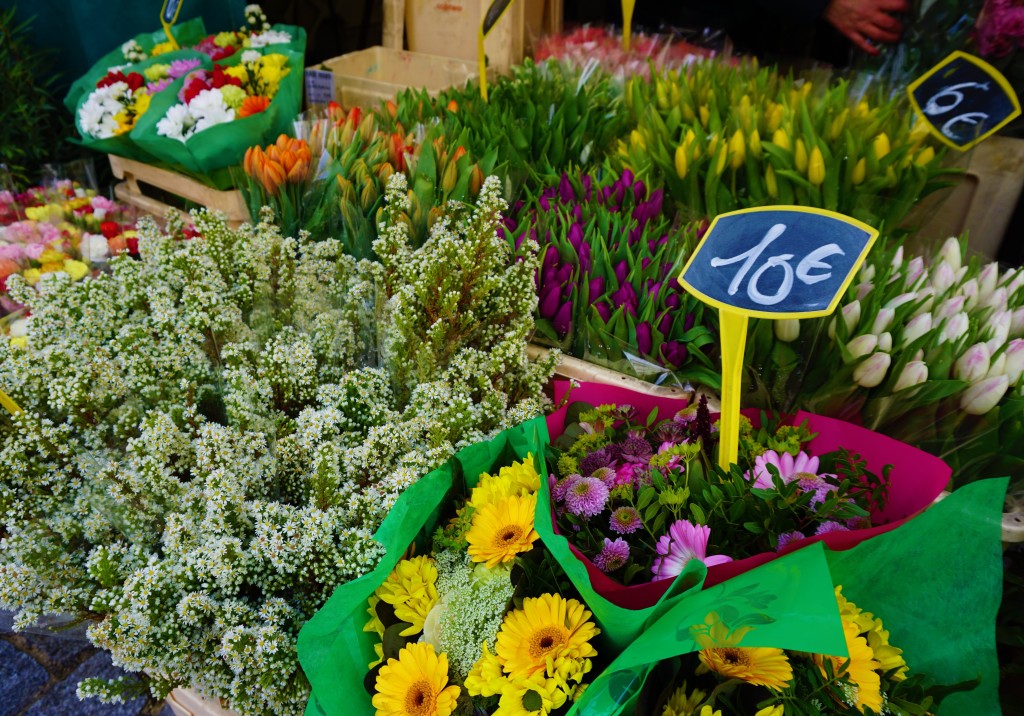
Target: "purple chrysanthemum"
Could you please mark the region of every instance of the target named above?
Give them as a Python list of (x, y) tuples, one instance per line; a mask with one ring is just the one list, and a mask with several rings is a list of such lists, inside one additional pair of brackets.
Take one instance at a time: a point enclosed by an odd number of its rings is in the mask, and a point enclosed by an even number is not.
[(818, 475), (810, 473), (798, 473), (797, 475), (799, 488), (804, 492), (813, 492), (814, 496), (811, 499), (810, 505), (812, 506), (823, 504), (828, 497), (829, 493), (838, 489), (837, 486), (826, 481), (824, 477), (835, 477), (831, 475)]
[(630, 554), (629, 546), (621, 537), (613, 541), (608, 538), (604, 538), (604, 546), (599, 554), (594, 558), (593, 562), (602, 572), (611, 573), (625, 565), (628, 561)]
[(615, 470), (609, 467), (603, 467), (594, 471), (594, 472), (591, 476), (601, 480), (610, 490), (615, 486), (616, 472)]
[(147, 90), (150, 95), (156, 94), (169, 86), (173, 80), (172, 78), (169, 77), (147, 84)]
[(640, 515), (636, 509), (632, 507), (627, 506), (616, 509), (612, 514), (610, 520), (610, 529), (619, 534), (629, 534), (636, 531), (642, 527), (642, 523)]
[(565, 504), (568, 511), (572, 514), (584, 517), (592, 517), (603, 511), (609, 496), (609, 490), (600, 479), (592, 477), (579, 477), (565, 491)]
[(849, 531), (847, 527), (838, 522), (832, 521), (824, 521), (817, 529), (815, 533), (817, 535), (822, 535), (835, 532), (840, 532)]
[(695, 525), (686, 520), (677, 520), (660, 539), (657, 546), (658, 556), (651, 567), (655, 580), (674, 577), (681, 573), (690, 561), (696, 559), (710, 567), (732, 561), (732, 558), (724, 555), (707, 555), (707, 545), (711, 529), (705, 525)]
[(606, 448), (601, 448), (589, 454), (582, 459), (580, 463), (580, 471), (582, 475), (591, 476), (598, 469), (611, 466), (612, 461)]
[(561, 502), (565, 500), (566, 491), (568, 490), (575, 481), (582, 477), (578, 474), (570, 474), (556, 483), (552, 488), (552, 497), (557, 502)]
[(653, 455), (653, 449), (648, 441), (641, 437), (637, 436), (629, 436), (620, 444), (623, 459), (645, 462)]
[(781, 551), (786, 546), (797, 540), (804, 539), (805, 535), (798, 531), (792, 531), (779, 534), (778, 541), (777, 551)]
[(170, 78), (175, 79), (183, 76), (192, 70), (200, 67), (201, 63), (199, 59), (180, 59), (172, 62), (169, 67), (168, 74)]

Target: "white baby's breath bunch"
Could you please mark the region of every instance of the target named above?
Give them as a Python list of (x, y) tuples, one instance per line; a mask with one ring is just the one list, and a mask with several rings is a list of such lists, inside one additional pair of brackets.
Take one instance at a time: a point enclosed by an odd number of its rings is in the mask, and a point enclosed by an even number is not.
[[(17, 610), (18, 627), (49, 613), (71, 613), (92, 621), (88, 636), (126, 669), (150, 673), (156, 697), (181, 684), (227, 700), (242, 714), (299, 714), (309, 693), (296, 659), (295, 635), (338, 585), (371, 571), (384, 552), (371, 535), (404, 489), (465, 445), (539, 413), (551, 364), (531, 364), (524, 353), (534, 311), (533, 258), (515, 263), (496, 231), (502, 205), (497, 180), (487, 180), (476, 209), (450, 208), (421, 249), (410, 249), (402, 205), (404, 176), (396, 173), (389, 185), (376, 264), (343, 255), (339, 241), (304, 244), (282, 236), (270, 221), (235, 231), (205, 212), (195, 216), (200, 237), (186, 242), (146, 224), (140, 231), (141, 261), (115, 256), (110, 273), (78, 284), (58, 277), (34, 291), (13, 276), (8, 287), (32, 312), (25, 349), (0, 338), (0, 385), (25, 411), (0, 420), (0, 606)], [(79, 694), (122, 698), (129, 684), (88, 681)]]

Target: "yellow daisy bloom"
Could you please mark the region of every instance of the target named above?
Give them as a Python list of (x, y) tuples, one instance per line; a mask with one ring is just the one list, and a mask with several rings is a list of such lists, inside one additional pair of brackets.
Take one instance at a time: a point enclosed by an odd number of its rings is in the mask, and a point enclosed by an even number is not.
[(532, 456), (528, 456), (525, 461), (513, 463), (512, 465), (501, 468), (498, 475), (482, 474), (478, 484), (472, 491), (468, 504), (475, 509), (479, 509), (488, 504), (496, 503), (506, 497), (533, 494), (537, 492), (540, 484), (539, 475), (533, 465)]
[(700, 689), (695, 689), (691, 692), (687, 692), (687, 685), (685, 680), (682, 685), (673, 692), (664, 706), (661, 716), (696, 716), (698, 707), (703, 701), (707, 695), (706, 692)]
[(377, 675), (372, 703), (378, 716), (449, 716), (453, 713), (461, 689), (456, 685), (448, 685), (448, 662), (445, 653), (438, 656), (430, 644), (412, 643), (403, 648), (399, 653), (398, 659), (389, 659)]
[(836, 586), (835, 592), (841, 615), (848, 618), (856, 624), (861, 635), (865, 637), (874, 654), (874, 658), (881, 664), (881, 672), (885, 673), (894, 669), (898, 669), (891, 677), (895, 682), (905, 679), (908, 668), (902, 656), (902, 650), (889, 643), (889, 632), (885, 630), (882, 621), (869, 612), (865, 612), (844, 597), (841, 592), (842, 586)]
[(65, 259), (63, 262), (63, 270), (70, 275), (73, 280), (79, 280), (85, 277), (89, 273), (89, 269), (88, 265), (80, 261), (71, 259)]
[(506, 687), (502, 690), (498, 708), (492, 716), (544, 716), (564, 705), (569, 697), (557, 680), (546, 678), (542, 672), (529, 677), (506, 681)]
[(238, 79), (244, 86), (248, 81), (248, 71), (244, 65), (234, 65), (236, 66), (229, 67), (224, 70), (224, 73), (231, 77)]
[(874, 713), (881, 713), (883, 702), (880, 677), (878, 672), (881, 668), (866, 640), (859, 633), (858, 628), (854, 622), (844, 617), (842, 621), (849, 657), (849, 663), (844, 670), (841, 666), (846, 662), (847, 658), (816, 654), (812, 657), (824, 674), (823, 664), (825, 659), (831, 660), (834, 675), (840, 675), (855, 687), (850, 694), (852, 703), (859, 708), (870, 707)]
[(496, 655), (490, 650), (484, 642), (481, 656), (471, 669), (464, 682), (464, 686), (470, 696), (480, 696), (487, 697), (501, 694), (506, 682), (502, 669), (502, 664)]
[(792, 668), (784, 651), (776, 648), (752, 648), (727, 647), (702, 650), (699, 654), (699, 659), (705, 667), (728, 678), (738, 678), (750, 684), (764, 686), (771, 689), (780, 690), (786, 687), (793, 677)]
[(756, 712), (755, 716), (784, 716), (784, 708), (782, 704), (772, 704), (765, 707)]
[(175, 44), (169, 41), (164, 41), (154, 46), (149, 55), (153, 57), (179, 49)]
[(508, 497), (495, 504), (486, 505), (474, 514), (471, 528), (464, 534), (468, 545), (468, 553), (474, 562), (485, 562), (489, 568), (513, 560), (517, 554), (529, 551), (539, 536), (534, 527), (534, 516), (536, 505), (536, 494), (518, 497)]
[(424, 555), (400, 561), (384, 583), (375, 592), (375, 596), (393, 606), (398, 619), (412, 625), (401, 632), (401, 636), (410, 636), (422, 631), (424, 620), (438, 599), (437, 584), (437, 570), (432, 559)]
[(596, 652), (589, 641), (600, 632), (590, 619), (591, 615), (579, 601), (545, 593), (541, 597), (524, 599), (523, 607), (507, 614), (497, 635), (496, 651), (506, 673), (515, 678), (528, 677), (549, 668), (556, 672), (565, 661), (581, 660), (596, 656)]

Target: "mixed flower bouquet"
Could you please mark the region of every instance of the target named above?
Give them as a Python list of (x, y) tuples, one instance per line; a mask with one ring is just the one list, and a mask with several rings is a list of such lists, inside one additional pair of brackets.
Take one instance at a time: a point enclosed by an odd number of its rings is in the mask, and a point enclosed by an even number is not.
[(715, 337), (712, 316), (696, 298), (683, 291), (675, 279), (701, 233), (702, 225), (675, 226), (664, 214), (662, 190), (651, 191), (627, 169), (618, 177), (595, 178), (592, 174), (566, 174), (505, 220), (505, 234), (518, 251), (527, 236), (541, 244), (541, 268), (537, 278), (538, 307), (537, 328), (540, 339), (567, 350), (571, 355), (631, 373), (662, 379), (668, 371), (680, 379), (717, 387), (719, 382), (713, 351)]
[(573, 67), (582, 68), (596, 62), (604, 72), (623, 80), (636, 75), (648, 77), (652, 70), (676, 69), (701, 59), (713, 57), (717, 54), (716, 50), (707, 46), (713, 37), (699, 38), (701, 44), (695, 44), (668, 34), (646, 33), (633, 33), (629, 49), (624, 49), (621, 29), (598, 26), (582, 26), (558, 35), (547, 35), (534, 42), (534, 61), (541, 62), (550, 58)]
[(401, 713), (409, 702), (424, 703), (425, 713), (447, 716), (458, 709), (503, 714), (527, 712), (562, 713), (585, 687), (584, 680), (597, 653), (591, 642), (599, 633), (583, 603), (539, 588), (536, 583), (543, 559), (533, 521), (540, 478), (530, 454), (523, 459), (490, 474), (479, 474), (467, 497), (456, 501), (454, 514), (435, 534), (430, 552), (401, 560), (369, 599), (370, 621), (364, 626), (381, 640), (374, 647), (379, 657), (366, 679), (377, 714)]
[(811, 206), (841, 212), (875, 226), (896, 227), (919, 198), (941, 186), (943, 149), (935, 147), (924, 124), (905, 108), (905, 98), (880, 99), (855, 95), (847, 81), (814, 83), (810, 77), (794, 78), (749, 62), (734, 65), (706, 61), (677, 72), (658, 73), (648, 82), (635, 77), (626, 88), (625, 100), (636, 128), (620, 144), (612, 160), (656, 186), (663, 180), (667, 194), (694, 218), (710, 217), (735, 209), (776, 204)]
[[(541, 491), (539, 514), (550, 515), (537, 526), (543, 540), (561, 562), (579, 561), (581, 567), (568, 574), (582, 593), (585, 588), (626, 609), (646, 608), (679, 586), (677, 582), (696, 566), (707, 567), (707, 585), (716, 584), (817, 540), (837, 549), (845, 549), (891, 529), (929, 505), (947, 485), (951, 469), (940, 460), (887, 437), (841, 421), (801, 412), (773, 424), (756, 411), (747, 411), (739, 464), (724, 471), (712, 456), (718, 433), (705, 406), (585, 382), (576, 388), (556, 382), (555, 400), (575, 400), (550, 416), (549, 489)], [(603, 627), (606, 615), (592, 605)]]

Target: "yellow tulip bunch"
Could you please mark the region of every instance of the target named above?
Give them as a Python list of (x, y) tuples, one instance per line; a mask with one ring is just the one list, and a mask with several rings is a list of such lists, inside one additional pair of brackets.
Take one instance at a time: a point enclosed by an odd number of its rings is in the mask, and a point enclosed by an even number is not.
[(878, 100), (855, 97), (847, 81), (827, 82), (784, 75), (750, 61), (737, 65), (707, 61), (680, 71), (666, 71), (647, 80), (635, 77), (627, 86), (624, 98), (635, 128), (620, 142), (611, 160), (616, 169), (629, 169), (646, 181), (664, 184), (666, 191), (691, 217), (711, 216), (739, 208), (775, 204), (793, 204), (823, 208), (852, 215), (874, 225), (897, 225), (917, 200), (939, 186), (942, 152), (932, 144), (926, 129), (905, 106), (902, 98)]

